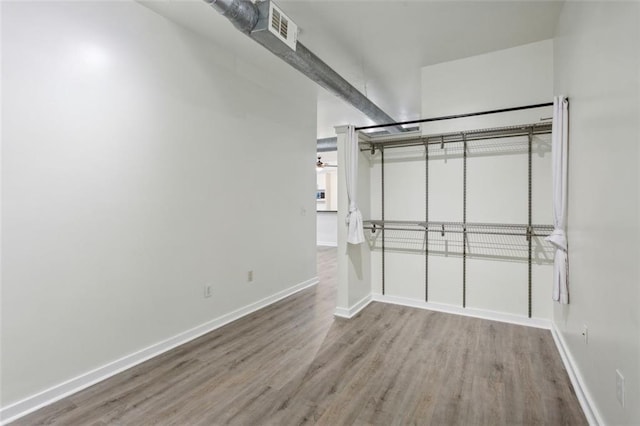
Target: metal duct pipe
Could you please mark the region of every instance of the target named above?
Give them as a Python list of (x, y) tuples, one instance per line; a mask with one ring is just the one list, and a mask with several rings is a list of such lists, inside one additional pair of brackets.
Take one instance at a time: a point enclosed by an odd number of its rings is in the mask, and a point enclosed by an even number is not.
[(322, 152), (337, 151), (337, 137), (327, 137), (329, 138), (325, 138), (317, 139), (317, 152)]
[(257, 7), (251, 1), (245, 0), (203, 0), (206, 2), (222, 15), (226, 17), (243, 33), (248, 34), (255, 28), (259, 18), (259, 12)]
[[(301, 42), (297, 43), (296, 51), (282, 52), (273, 52), (278, 56), (285, 61), (321, 86), (353, 106), (362, 112), (376, 123), (385, 123), (385, 120), (396, 121), (382, 110), (312, 52), (307, 49)], [(399, 133), (405, 131), (401, 126), (394, 126), (387, 129), (390, 133)], [(269, 48), (267, 44), (261, 43), (264, 47)]]
[[(268, 12), (268, 2), (264, 1), (255, 4), (248, 0), (204, 0), (220, 13), (231, 21), (236, 27), (276, 55), (321, 86), (355, 107), (376, 123), (387, 123), (396, 121), (383, 111), (301, 43), (297, 42), (295, 51), (286, 46), (280, 41), (270, 36), (267, 28)], [(399, 133), (404, 131), (403, 127), (398, 125), (386, 128), (389, 133)], [(259, 20), (264, 23), (261, 28), (256, 29)]]

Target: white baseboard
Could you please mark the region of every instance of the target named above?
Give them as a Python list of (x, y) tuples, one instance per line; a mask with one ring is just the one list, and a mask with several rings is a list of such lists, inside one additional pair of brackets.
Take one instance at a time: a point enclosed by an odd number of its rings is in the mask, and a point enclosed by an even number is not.
[(371, 303), (372, 299), (372, 295), (370, 294), (363, 298), (351, 307), (347, 308), (337, 307), (335, 311), (334, 310), (334, 315), (340, 317), (349, 319), (354, 317), (356, 315), (367, 306)]
[(534, 318), (530, 318), (523, 316), (473, 308), (464, 308), (452, 305), (428, 302), (403, 297), (377, 294), (372, 294), (372, 301), (396, 304), (411, 307), (441, 312), (471, 317), (491, 320), (545, 329), (551, 329), (551, 321), (544, 319)]
[(0, 424), (6, 424), (50, 404), (128, 369), (223, 326), (307, 288), (319, 283), (318, 277), (314, 277), (263, 299), (190, 329), (138, 351), (130, 354), (38, 393), (0, 409)]
[(316, 245), (319, 246), (337, 247), (338, 246), (337, 242), (326, 242), (318, 241)]
[(579, 402), (589, 424), (593, 426), (604, 425), (605, 423), (597, 409), (589, 392), (582, 376), (576, 366), (575, 362), (561, 333), (553, 323), (551, 330), (552, 335), (570, 379)]

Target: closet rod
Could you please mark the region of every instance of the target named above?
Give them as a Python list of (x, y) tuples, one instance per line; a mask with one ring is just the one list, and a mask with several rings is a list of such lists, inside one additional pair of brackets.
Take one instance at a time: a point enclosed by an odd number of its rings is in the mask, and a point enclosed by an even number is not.
[(544, 103), (521, 106), (494, 110), (490, 110), (471, 113), (458, 114), (454, 115), (435, 117), (423, 119), (413, 120), (400, 122), (388, 123), (376, 125), (363, 126), (354, 128), (356, 131), (370, 129), (395, 126), (399, 125), (414, 124), (437, 121), (485, 115), (499, 113), (509, 112), (530, 109), (553, 106), (553, 102), (547, 102), (549, 103)]
[[(524, 232), (523, 233), (509, 232), (501, 232), (479, 231), (466, 231), (446, 230), (445, 233), (448, 234), (464, 234), (462, 233), (477, 235), (485, 235), (508, 236), (519, 236), (526, 237), (529, 235), (536, 237), (546, 237), (550, 235), (550, 232), (546, 233), (534, 233), (528, 234)], [(442, 231), (438, 229), (411, 229), (392, 227), (388, 227), (380, 228), (369, 226), (364, 226), (363, 229), (370, 230), (374, 232), (382, 230), (395, 231), (411, 231), (422, 232), (441, 233)]]
[[(363, 223), (367, 225), (375, 225), (379, 227), (383, 227), (389, 224), (393, 225), (418, 226), (423, 227), (427, 226), (432, 227), (438, 227), (439, 230), (441, 226), (452, 227), (457, 227), (478, 228), (478, 227), (487, 228), (522, 229), (530, 225), (526, 224), (506, 223), (469, 222), (455, 222), (433, 221), (428, 222), (422, 221), (396, 220), (364, 220)], [(532, 224), (531, 227), (553, 231), (553, 225)]]
[(548, 134), (552, 132), (552, 125), (549, 121), (544, 123), (538, 123), (522, 125), (517, 125), (495, 128), (476, 129), (459, 132), (453, 132), (427, 135), (416, 137), (387, 140), (372, 140), (360, 143), (368, 146), (365, 148), (359, 148), (361, 152), (384, 148), (396, 148), (416, 146), (435, 145), (439, 145), (442, 147), (446, 144), (463, 142), (465, 138), (469, 142), (474, 142), (483, 140), (520, 137), (523, 136)]

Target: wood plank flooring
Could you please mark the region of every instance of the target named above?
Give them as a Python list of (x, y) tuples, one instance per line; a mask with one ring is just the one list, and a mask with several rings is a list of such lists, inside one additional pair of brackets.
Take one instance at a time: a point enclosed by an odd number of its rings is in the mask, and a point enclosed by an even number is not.
[(331, 425), (578, 425), (587, 424), (549, 331), (374, 302), (352, 320), (337, 319), (332, 316), (335, 304), (336, 249), (318, 248), (319, 286), (306, 290), (18, 420), (14, 425), (219, 425), (291, 425), (308, 424)]

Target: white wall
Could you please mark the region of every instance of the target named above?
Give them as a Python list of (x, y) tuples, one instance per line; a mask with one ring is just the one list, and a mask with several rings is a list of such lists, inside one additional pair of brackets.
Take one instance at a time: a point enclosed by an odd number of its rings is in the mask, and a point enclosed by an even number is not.
[[(177, 26), (139, 4), (130, 2), (2, 2), (2, 229), (2, 406), (6, 405), (316, 276), (314, 173), (309, 161), (314, 156), (316, 141), (315, 86), (283, 63), (280, 76), (272, 75), (215, 43)], [(213, 298), (203, 298), (204, 283), (213, 284)], [(238, 32), (235, 44), (257, 45)], [(255, 282), (247, 283), (247, 270), (254, 270)], [(219, 25), (231, 25), (221, 16)]]
[(318, 211), (316, 216), (317, 224), (317, 245), (322, 246), (337, 246), (337, 236), (338, 232), (337, 227), (337, 211)]
[[(429, 66), (422, 69), (422, 117), (430, 117), (457, 114), (548, 102), (552, 101), (553, 77), (553, 41), (547, 40), (512, 48)], [(551, 108), (509, 112), (508, 113), (479, 116), (462, 119), (423, 123), (422, 128), (424, 134), (445, 132), (537, 122), (543, 117), (550, 117)]]
[[(596, 409), (605, 425), (640, 424), (640, 278), (638, 263), (640, 253), (639, 204), (640, 80), (640, 5), (636, 2), (565, 2), (559, 21), (554, 42), (555, 92), (570, 97), (569, 180), (569, 215), (568, 220), (570, 305), (554, 305), (553, 318)], [(626, 385), (626, 405), (623, 409), (616, 400), (615, 369), (622, 370)], [(583, 325), (588, 326), (589, 337), (587, 345), (581, 336)]]
[[(432, 117), (547, 102), (552, 100), (553, 45), (551, 40), (422, 68), (422, 117)], [(469, 143), (467, 166), (467, 222), (527, 223), (527, 146), (525, 137), (516, 140), (495, 140), (486, 148), (487, 142)], [(513, 261), (513, 257), (526, 258), (526, 241), (524, 237), (497, 238), (470, 235), (468, 246), (470, 255), (467, 260), (467, 307), (527, 317), (527, 264), (525, 260)], [(424, 147), (389, 150), (385, 151), (385, 218), (389, 220), (425, 220), (425, 174)], [(423, 233), (390, 231), (386, 234), (385, 273), (385, 294), (425, 301), (424, 271), (425, 267)], [(442, 149), (438, 146), (431, 146), (429, 152), (429, 221), (462, 221), (463, 187), (462, 144), (455, 146), (451, 144)], [(429, 302), (462, 307), (462, 266), (460, 234), (447, 234), (444, 238), (431, 232), (429, 248)], [(549, 136), (534, 137), (533, 180), (533, 223), (552, 224)], [(548, 107), (539, 110), (467, 119), (425, 123), (422, 128), (423, 134), (430, 134), (535, 122), (551, 114)], [(533, 270), (533, 318), (551, 319), (551, 280), (550, 252), (538, 251)], [(380, 217), (380, 189), (379, 154), (376, 154), (372, 179), (372, 212)], [(374, 251), (372, 266), (375, 293), (381, 292), (380, 271), (380, 256)], [(491, 261), (480, 255), (496, 256)], [(538, 238), (534, 246), (543, 245)]]

